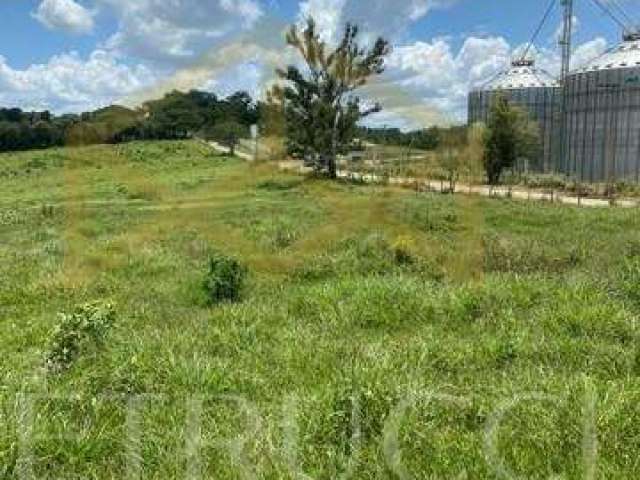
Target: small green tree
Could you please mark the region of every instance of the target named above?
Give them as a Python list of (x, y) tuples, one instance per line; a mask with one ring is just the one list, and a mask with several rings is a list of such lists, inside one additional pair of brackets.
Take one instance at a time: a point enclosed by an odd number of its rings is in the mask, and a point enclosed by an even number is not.
[(286, 124), (286, 133), (289, 153), (312, 159), (316, 170), (326, 173), (331, 179), (337, 176), (336, 156), (347, 151), (356, 134), (358, 120), (380, 110), (379, 104), (362, 110), (360, 99), (354, 92), (364, 86), (370, 78), (384, 71), (384, 60), (390, 52), (390, 44), (380, 37), (369, 50), (357, 42), (358, 27), (347, 24), (343, 37), (338, 46), (332, 49), (319, 37), (314, 20), (309, 18), (305, 29), (301, 31), (293, 25), (287, 35), (287, 43), (299, 52), (307, 67), (303, 69), (291, 64), (286, 70), (277, 70), (278, 75), (286, 84), (274, 88), (272, 97), (284, 105)]
[(504, 170), (513, 167), (519, 158), (529, 158), (538, 150), (540, 142), (539, 130), (534, 122), (530, 121), (525, 111), (511, 105), (505, 97), (499, 96), (492, 107), (487, 124), (484, 139), (484, 153), (483, 162), (489, 184), (494, 185), (498, 184)]
[(467, 141), (466, 146), (463, 151), (463, 165), (462, 169), (466, 177), (469, 184), (472, 184), (483, 176), (484, 141), (484, 137), (486, 129), (484, 123), (477, 123), (468, 127), (467, 134)]
[(465, 159), (463, 152), (467, 143), (467, 128), (454, 128), (446, 130), (443, 130), (439, 140), (440, 146), (436, 154), (438, 160), (438, 164), (445, 174), (448, 185), (449, 193), (455, 193), (456, 185), (460, 177), (461, 171), (463, 169)]
[(247, 128), (239, 123), (234, 121), (226, 121), (215, 125), (208, 131), (208, 136), (212, 139), (218, 142), (229, 149), (229, 153), (231, 156), (235, 155), (235, 150), (241, 138), (248, 136)]

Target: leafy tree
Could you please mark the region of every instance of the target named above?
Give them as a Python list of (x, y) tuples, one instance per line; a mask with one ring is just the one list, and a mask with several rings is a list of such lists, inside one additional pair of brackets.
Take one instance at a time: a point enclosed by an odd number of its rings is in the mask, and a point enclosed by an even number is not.
[(14, 122), (2, 121), (0, 124), (0, 151), (9, 151), (21, 149), (21, 138), (20, 125)]
[(533, 156), (538, 149), (540, 144), (539, 131), (534, 122), (530, 121), (526, 112), (509, 104), (508, 99), (499, 96), (492, 107), (484, 137), (484, 156), (483, 161), (488, 181), (491, 185), (498, 184), (504, 170), (513, 167), (519, 158), (527, 158)]
[(229, 149), (230, 155), (235, 155), (235, 150), (241, 138), (248, 136), (248, 128), (235, 121), (227, 121), (222, 123), (221, 123), (214, 126), (207, 131), (207, 137), (208, 137), (218, 142)]
[(241, 124), (248, 126), (258, 123), (259, 119), (257, 106), (253, 101), (252, 97), (246, 92), (240, 91), (231, 95), (220, 102), (217, 109), (218, 110), (216, 120), (221, 121), (225, 121), (231, 119)]
[(33, 142), (32, 146), (36, 148), (46, 148), (55, 145), (59, 145), (62, 141), (62, 136), (60, 131), (55, 126), (50, 123), (45, 121), (40, 121), (33, 128)]
[(380, 110), (379, 104), (362, 110), (360, 98), (354, 92), (366, 84), (370, 77), (383, 73), (385, 57), (390, 53), (390, 46), (386, 40), (379, 37), (370, 49), (363, 48), (357, 41), (358, 29), (355, 25), (348, 24), (339, 45), (330, 51), (328, 45), (320, 39), (314, 20), (310, 18), (302, 31), (293, 25), (287, 35), (287, 43), (298, 51), (306, 64), (305, 70), (291, 64), (286, 70), (277, 69), (277, 74), (286, 84), (274, 88), (273, 97), (284, 104), (289, 153), (313, 159), (316, 170), (327, 173), (332, 179), (337, 175), (336, 156), (345, 152), (357, 133), (357, 124), (360, 119)]
[(206, 120), (202, 113), (198, 108), (194, 108), (194, 104), (190, 96), (177, 91), (166, 94), (164, 98), (146, 103), (143, 108), (148, 112), (148, 122), (150, 126), (149, 132), (152, 132), (153, 136), (157, 138), (178, 139), (187, 138), (191, 136), (202, 127)]
[(17, 108), (12, 108), (8, 109), (2, 108), (4, 109), (0, 109), (0, 120), (15, 123), (22, 122), (24, 115), (21, 109)]

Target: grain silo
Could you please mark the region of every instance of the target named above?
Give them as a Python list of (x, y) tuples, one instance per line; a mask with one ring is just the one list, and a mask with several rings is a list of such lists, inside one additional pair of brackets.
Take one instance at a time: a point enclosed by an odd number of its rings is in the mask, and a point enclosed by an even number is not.
[(536, 68), (534, 59), (519, 59), (513, 61), (510, 69), (503, 71), (482, 87), (471, 92), (469, 98), (468, 120), (470, 124), (481, 122), (486, 123), (489, 117), (492, 106), (498, 96), (503, 96), (511, 103), (519, 106), (528, 112), (532, 120), (538, 123), (540, 131), (541, 153), (539, 158), (531, 159), (528, 168), (533, 171), (548, 172), (552, 170), (560, 145), (557, 133), (558, 118), (561, 99), (561, 89), (557, 81), (549, 74), (543, 70)]
[(579, 180), (587, 182), (640, 181), (640, 33), (625, 34), (623, 42), (597, 59), (570, 74), (566, 80), (566, 111), (562, 155), (558, 169)]

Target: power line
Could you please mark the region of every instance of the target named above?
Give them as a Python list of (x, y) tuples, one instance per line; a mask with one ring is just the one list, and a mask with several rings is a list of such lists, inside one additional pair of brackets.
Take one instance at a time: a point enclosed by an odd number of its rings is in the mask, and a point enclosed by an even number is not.
[(534, 33), (521, 58), (524, 61), (526, 57), (544, 26), (549, 18), (556, 4), (556, 0), (551, 0), (549, 5), (540, 23)]
[(616, 16), (607, 5), (602, 2), (602, 0), (591, 0), (595, 4), (606, 14), (619, 26), (625, 31), (627, 30), (627, 25)]
[(619, 0), (609, 0), (609, 2), (619, 13), (626, 21), (628, 27), (635, 27), (636, 21), (628, 13), (624, 7)]

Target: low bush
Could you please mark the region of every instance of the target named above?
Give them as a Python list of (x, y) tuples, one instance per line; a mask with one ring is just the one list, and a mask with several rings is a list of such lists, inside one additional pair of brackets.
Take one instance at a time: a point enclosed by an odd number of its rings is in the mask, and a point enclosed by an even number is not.
[(99, 347), (103, 345), (109, 331), (115, 322), (116, 317), (115, 308), (111, 303), (103, 302), (95, 302), (76, 307), (71, 313), (61, 313), (59, 322), (51, 334), (45, 360), (47, 369), (52, 372), (59, 372), (69, 369), (78, 357), (84, 352), (94, 347)]
[(224, 302), (236, 302), (241, 298), (242, 290), (244, 286), (248, 271), (236, 259), (219, 254), (213, 254), (209, 260), (209, 270), (204, 281), (204, 286), (210, 306)]

